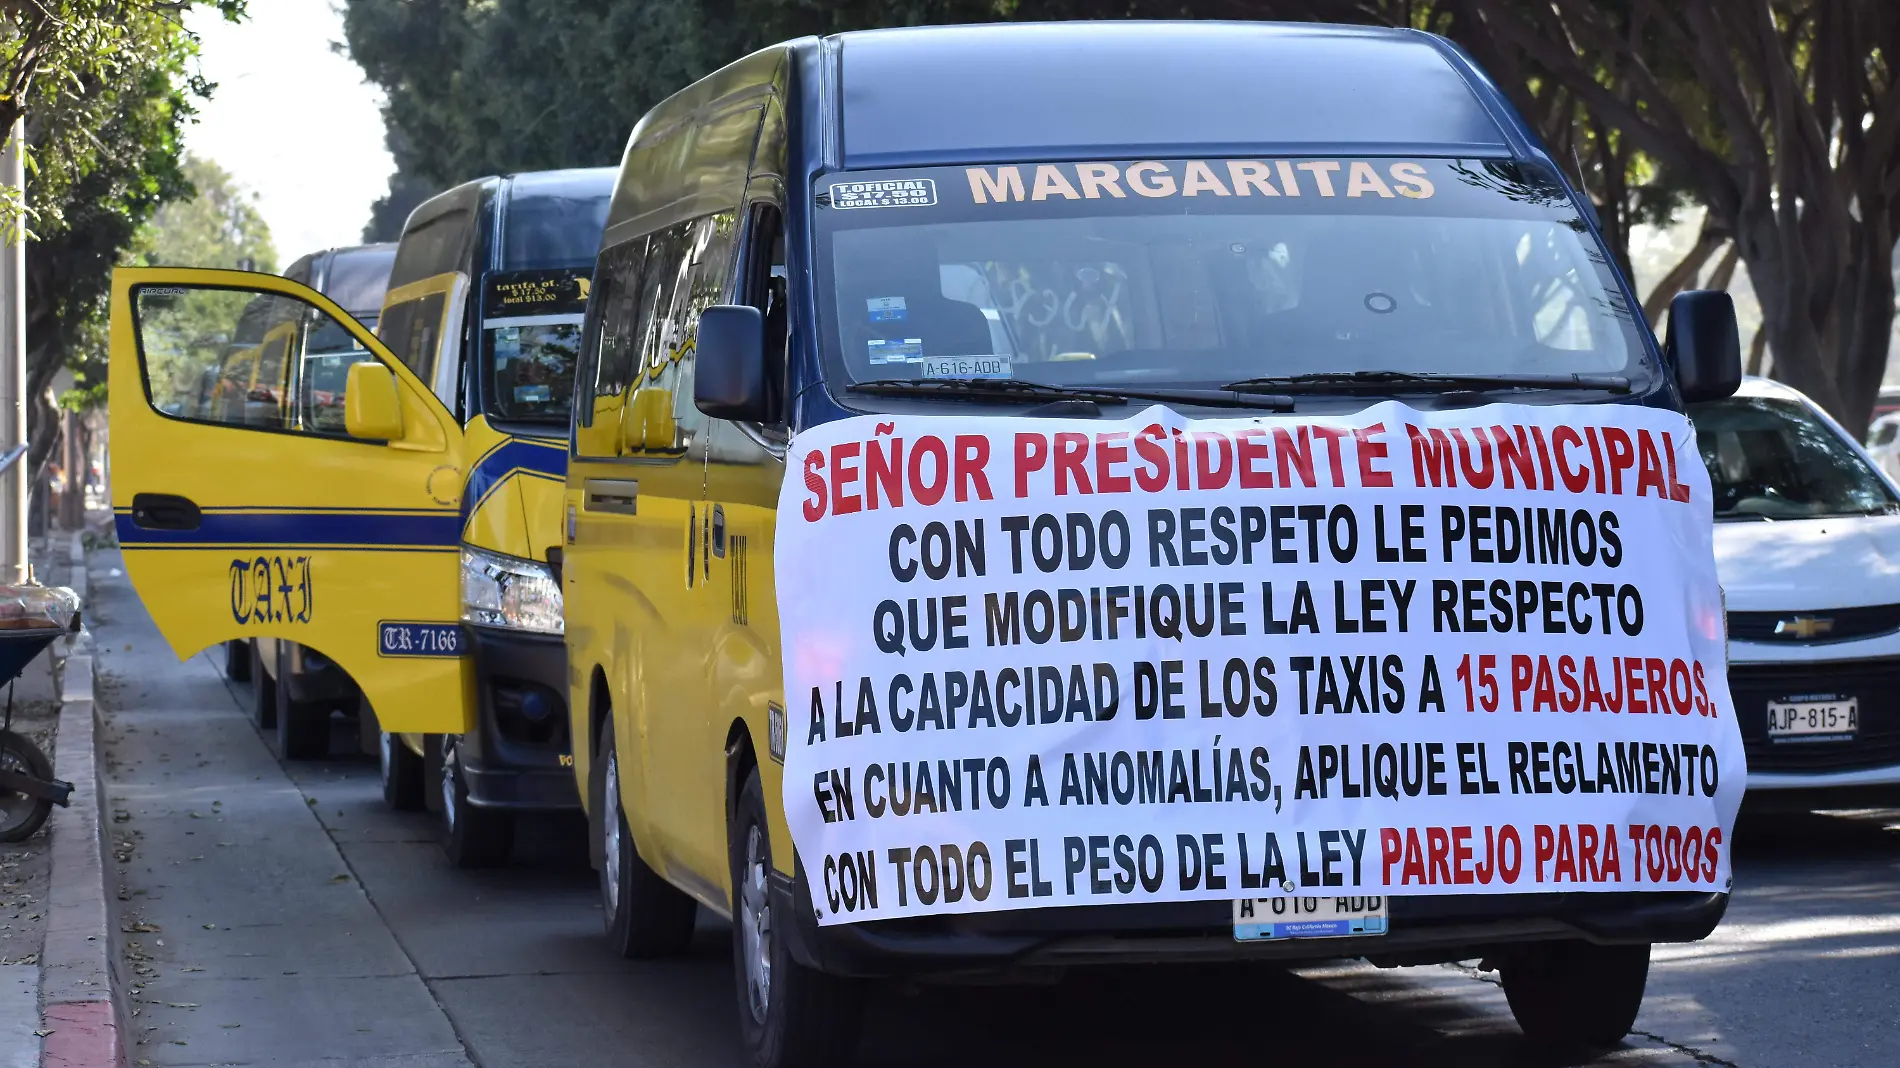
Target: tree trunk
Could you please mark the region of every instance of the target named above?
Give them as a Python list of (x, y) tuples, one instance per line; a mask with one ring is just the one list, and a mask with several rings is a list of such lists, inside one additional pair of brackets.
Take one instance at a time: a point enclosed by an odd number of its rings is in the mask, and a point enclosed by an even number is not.
[(1705, 214), (1696, 242), (1678, 263), (1659, 280), (1643, 303), (1643, 311), (1653, 328), (1676, 294), (1692, 286), (1703, 266), (1728, 239), (1728, 234), (1710, 211)]

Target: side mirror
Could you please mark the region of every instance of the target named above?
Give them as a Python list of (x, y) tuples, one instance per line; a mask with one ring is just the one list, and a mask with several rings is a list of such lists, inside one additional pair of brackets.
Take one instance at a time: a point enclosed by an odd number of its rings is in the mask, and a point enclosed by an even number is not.
[(344, 401), (346, 430), (352, 437), (383, 440), (400, 440), (403, 436), (403, 421), (398, 387), (393, 372), (379, 361), (369, 360), (353, 364), (348, 370)]
[(1726, 291), (1694, 290), (1680, 293), (1671, 300), (1665, 350), (1685, 403), (1714, 400), (1730, 397), (1740, 386), (1742, 375), (1738, 328), (1732, 299)]
[(770, 418), (764, 354), (764, 320), (759, 309), (747, 306), (723, 305), (706, 308), (699, 317), (694, 388), (696, 407), (709, 416), (736, 421), (763, 422)]

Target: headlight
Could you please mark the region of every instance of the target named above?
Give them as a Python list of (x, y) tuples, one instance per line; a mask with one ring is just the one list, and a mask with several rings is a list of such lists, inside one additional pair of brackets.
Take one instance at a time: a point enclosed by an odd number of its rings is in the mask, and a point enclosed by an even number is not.
[(462, 620), (466, 623), (557, 635), (563, 633), (563, 603), (560, 589), (548, 567), (533, 561), (490, 553), (464, 546), (461, 551)]

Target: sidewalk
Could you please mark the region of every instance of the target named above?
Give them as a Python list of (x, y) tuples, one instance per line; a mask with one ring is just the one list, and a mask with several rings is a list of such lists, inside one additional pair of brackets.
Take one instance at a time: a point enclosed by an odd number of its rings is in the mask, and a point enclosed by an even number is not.
[(110, 825), (115, 841), (116, 934), (134, 1017), (125, 1045), (134, 1064), (402, 1065), (406, 1068), (467, 1068), (462, 1043), (409, 957), (379, 914), (311, 808), (317, 801), (291, 782), (206, 654), (178, 663), (123, 576), (116, 549), (95, 551), (93, 601)]

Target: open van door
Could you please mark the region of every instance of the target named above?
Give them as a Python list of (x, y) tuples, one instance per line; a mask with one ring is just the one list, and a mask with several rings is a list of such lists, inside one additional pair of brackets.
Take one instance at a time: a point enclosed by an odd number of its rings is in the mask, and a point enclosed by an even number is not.
[[(318, 292), (277, 276), (208, 269), (142, 268), (115, 271), (110, 310), (111, 470), (116, 528), (127, 570), (150, 614), (180, 659), (225, 640), (269, 637), (297, 641), (339, 664), (358, 685), (385, 731), (456, 734), (466, 729), (459, 575), (459, 498), (463, 481), (463, 433), (450, 411), (363, 326)], [(339, 403), (336, 362), (350, 362)]]

